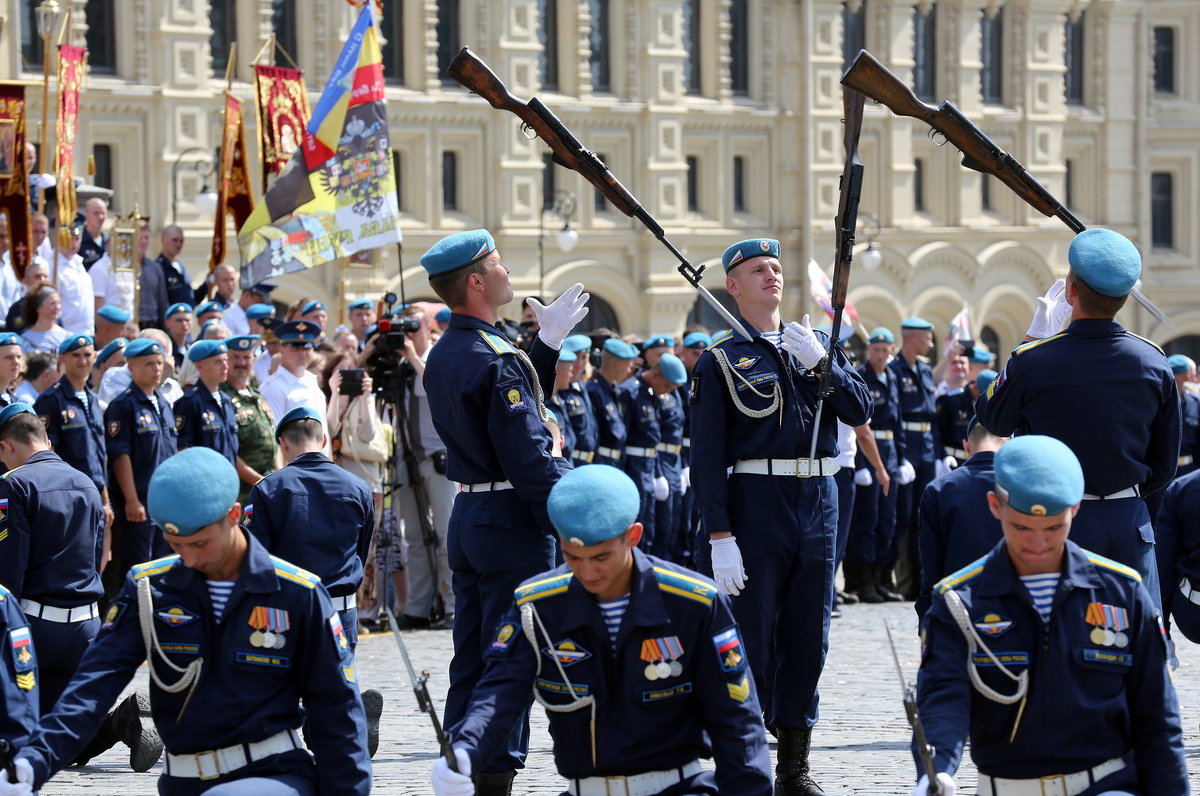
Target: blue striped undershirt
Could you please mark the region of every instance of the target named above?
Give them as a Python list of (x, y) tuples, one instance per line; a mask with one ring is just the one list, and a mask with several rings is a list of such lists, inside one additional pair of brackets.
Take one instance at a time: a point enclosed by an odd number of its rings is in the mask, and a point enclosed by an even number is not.
[(1059, 579), (1059, 573), (1050, 573), (1048, 574), (1027, 575), (1019, 576), (1029, 593), (1038, 612), (1044, 622), (1048, 623), (1050, 619), (1053, 599)]
[(215, 619), (219, 622), (230, 596), (235, 582), (233, 581), (228, 581), (206, 580), (207, 583), (214, 611)]
[(622, 618), (629, 604), (630, 597), (628, 594), (614, 601), (597, 601), (610, 637), (610, 642), (615, 644)]
[(769, 332), (765, 332), (761, 334), (762, 339), (770, 342), (773, 346), (782, 351), (782, 335), (780, 330)]

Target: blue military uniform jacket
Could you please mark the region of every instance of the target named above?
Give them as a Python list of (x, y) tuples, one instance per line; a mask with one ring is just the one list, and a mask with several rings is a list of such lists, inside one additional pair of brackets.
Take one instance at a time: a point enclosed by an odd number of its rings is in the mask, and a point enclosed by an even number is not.
[(354, 594), (361, 582), (375, 523), (374, 503), (368, 485), (358, 477), (341, 468), (320, 452), (303, 453), (286, 466), (265, 477), (251, 489), (241, 523), (272, 553), (318, 574), (331, 595), (338, 597)]
[(87, 407), (79, 398), (67, 377), (63, 377), (37, 398), (34, 408), (45, 425), (51, 443), (56, 453), (66, 462), (88, 476), (100, 491), (107, 485), (106, 461), (106, 448), (102, 410), (95, 392), (87, 390)]
[(0, 655), (3, 659), (0, 669), (0, 687), (3, 693), (3, 708), (0, 712), (0, 739), (8, 740), (16, 750), (25, 745), (36, 728), (39, 715), (39, 694), (36, 653), (30, 632), (16, 596), (0, 585), (0, 631), (3, 635)]
[(18, 599), (30, 599), (60, 608), (86, 606), (98, 600), (104, 592), (99, 573), (103, 545), (104, 517), (100, 495), (89, 478), (63, 461), (54, 451), (41, 451), (31, 456), (27, 462), (0, 477), (0, 579)]
[(657, 446), (663, 440), (659, 426), (658, 401), (653, 389), (639, 375), (623, 386), (624, 411), (626, 430), (625, 447), (645, 448), (656, 452), (653, 457), (633, 456), (627, 453), (621, 459), (625, 470), (645, 491), (653, 492), (653, 480), (658, 473), (657, 462)]
[(574, 382), (558, 394), (574, 432), (574, 451), (585, 454), (594, 452), (597, 445), (598, 428), (591, 401), (583, 385), (578, 382)]
[(569, 419), (563, 399), (565, 392), (561, 391), (546, 401), (546, 406), (552, 413), (559, 426), (562, 442), (561, 450), (564, 458), (571, 459), (577, 443), (574, 427)]
[(109, 480), (115, 487), (110, 494), (110, 500), (116, 505), (124, 506), (124, 495), (118, 484), (112, 466), (113, 461), (122, 454), (130, 455), (135, 485), (139, 501), (145, 505), (149, 481), (156, 467), (177, 452), (177, 444), (174, 416), (171, 406), (156, 388), (157, 408), (147, 395), (135, 385), (128, 388), (110, 403), (104, 414), (107, 436), (106, 445), (109, 464)]
[[(876, 445), (884, 465), (890, 474), (894, 473), (906, 456), (905, 435), (901, 427), (899, 382), (893, 371), (885, 366), (883, 377), (876, 373), (868, 362), (855, 369), (869, 390), (872, 404), (870, 424), (872, 432), (892, 432), (892, 440), (876, 438)], [(856, 455), (855, 469), (860, 469), (873, 467), (860, 449)]]
[(1182, 424), (1178, 466), (1176, 474), (1177, 478), (1196, 470), (1199, 464), (1195, 458), (1200, 455), (1200, 396), (1190, 392), (1182, 394), (1181, 402)]
[(967, 458), (962, 447), (963, 441), (967, 436), (967, 426), (974, 413), (974, 401), (968, 388), (939, 396), (936, 400), (936, 432), (940, 447), (936, 452), (938, 459), (953, 455), (961, 464)]
[(618, 453), (622, 452), (626, 444), (627, 429), (623, 409), (625, 405), (620, 385), (610, 384), (597, 370), (586, 386), (597, 428), (597, 463), (605, 463), (620, 467), (622, 457), (600, 457), (599, 448), (603, 447)]
[[(935, 590), (918, 681), (918, 702), (928, 741), (935, 747), (937, 770), (955, 772), (969, 732), (974, 763), (982, 774), (1021, 779), (1081, 771), (1132, 752), (1135, 774), (1115, 790), (1131, 789), (1144, 794), (1183, 794), (1188, 792), (1178, 705), (1168, 671), (1165, 635), (1150, 597), (1134, 570), (1092, 553), (1069, 541), (1049, 623), (1043, 623), (1002, 542), (987, 555), (941, 581)], [(979, 650), (969, 662), (967, 643), (947, 608), (945, 594), (952, 589), (961, 597), (973, 625), (990, 648), (1014, 674), (1029, 671), (1028, 693), (1015, 737), (1009, 741), (1021, 704), (1003, 705), (985, 698), (972, 687), (966, 667), (973, 665), (985, 684), (1003, 694), (1014, 694), (1014, 684)], [(1093, 641), (1093, 615), (1107, 615), (1124, 624), (1125, 646)]]
[(218, 404), (211, 391), (200, 382), (175, 401), (174, 410), (178, 449), (190, 447), (207, 447), (215, 450), (236, 466), (239, 447), (236, 412), (231, 400), (223, 394)]
[(656, 459), (658, 474), (669, 477), (673, 482), (677, 480), (681, 467), (686, 465), (682, 458), (682, 444), (686, 431), (685, 427), (686, 421), (682, 399), (678, 389), (657, 397), (658, 421), (661, 441)]
[[(1169, 615), (1180, 611), (1171, 609), (1185, 609), (1191, 614), (1198, 610), (1195, 604), (1189, 606), (1186, 597), (1180, 593), (1181, 581), (1186, 579), (1188, 588), (1200, 590), (1200, 471), (1195, 471), (1176, 480), (1166, 488), (1155, 522), (1155, 551), (1160, 579), (1164, 612)], [(1186, 630), (1189, 635), (1195, 635), (1194, 623), (1188, 623)]]
[[(29, 760), (39, 785), (72, 761), (147, 656), (139, 620), (138, 581), (149, 579), (153, 604), (153, 628), (166, 655), (176, 666), (186, 666), (201, 655), (205, 662), (193, 692), (166, 693), (150, 682), (152, 717), (168, 753), (185, 754), (259, 741), (304, 724), (316, 767), (305, 749), (292, 750), (248, 765), (222, 778), (208, 781), (173, 779), (165, 792), (191, 794), (235, 778), (291, 772), (314, 780), (320, 794), (368, 794), (372, 777), (366, 750), (366, 727), (351, 653), (340, 619), (318, 577), (271, 555), (248, 534), (248, 556), (219, 622), (215, 620), (205, 577), (172, 556), (140, 564), (131, 570), (117, 599), (110, 605), (99, 636), (86, 653), (70, 686), (20, 756)], [(250, 643), (257, 619), (265, 613), (284, 640), (282, 647), (266, 649)], [(165, 682), (175, 683), (180, 675), (165, 665), (156, 650), (149, 655), (150, 664)]]
[[(467, 747), (474, 770), (507, 740), (507, 730), (526, 712), (531, 684), (551, 704), (567, 704), (567, 689), (552, 658), (557, 655), (576, 695), (596, 697), (595, 764), (592, 759), (590, 709), (547, 713), (556, 742), (554, 750), (558, 772), (566, 778), (625, 775), (676, 768), (703, 756), (716, 758), (715, 790), (711, 773), (702, 775), (705, 793), (769, 795), (772, 787), (761, 711), (738, 631), (727, 602), (710, 580), (635, 549), (631, 595), (614, 647), (597, 603), (565, 565), (527, 581), (515, 591), (515, 604), (500, 625), (485, 655), (486, 668), (465, 718), (449, 731), (455, 744)], [(657, 647), (676, 650), (681, 674), (651, 681), (644, 674), (651, 656), (646, 643), (657, 641)], [(540, 638), (535, 650), (522, 632), (520, 609), (533, 604), (553, 642)]]
[[(1178, 390), (1166, 357), (1156, 345), (1129, 332), (1114, 320), (1083, 319), (1072, 322), (1063, 333), (1017, 347), (987, 393), (987, 400), (977, 402), (977, 417), (996, 435), (1045, 434), (1061, 440), (1075, 452), (1083, 469), (1086, 493), (1104, 496), (1140, 484), (1143, 497), (1166, 485), (1175, 474), (1180, 442), (1180, 412)], [(1088, 400), (1080, 400), (1080, 385), (1088, 385)]]
[(902, 356), (898, 355), (887, 364), (891, 374), (898, 382), (902, 422), (929, 423), (932, 432), (902, 431), (906, 448), (905, 457), (914, 466), (924, 463), (929, 463), (942, 456), (936, 446), (936, 416), (935, 387), (930, 366), (918, 358), (914, 366), (910, 366)]

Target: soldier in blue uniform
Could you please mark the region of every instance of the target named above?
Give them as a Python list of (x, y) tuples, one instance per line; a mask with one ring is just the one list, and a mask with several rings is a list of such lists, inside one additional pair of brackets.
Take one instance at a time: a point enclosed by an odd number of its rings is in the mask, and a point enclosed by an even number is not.
[(639, 487), (642, 505), (637, 518), (642, 527), (643, 546), (647, 552), (664, 558), (656, 532), (657, 502), (668, 500), (670, 490), (668, 480), (659, 470), (657, 463), (658, 447), (662, 440), (658, 409), (658, 396), (674, 388), (656, 365), (646, 369), (619, 387), (626, 433), (622, 458), (623, 469)]
[(564, 342), (557, 362), (553, 393), (546, 403), (547, 409), (552, 413), (561, 438), (561, 454), (564, 458), (573, 459), (576, 442), (574, 427), (569, 420), (564, 399), (577, 358), (576, 354), (569, 350)]
[[(949, 795), (968, 735), (983, 794), (1061, 793), (1088, 796), (1119, 793), (1184, 794), (1189, 792), (1177, 698), (1168, 672), (1166, 636), (1155, 605), (1135, 570), (1086, 550), (1068, 539), (1084, 493), (1085, 476), (1070, 448), (1054, 438), (1033, 434), (1013, 438), (995, 456), (995, 490), (987, 498), (992, 513), (1000, 520), (1004, 538), (989, 554), (938, 582), (930, 611), (918, 683), (918, 704), (928, 742), (934, 747), (938, 778)], [(926, 794), (924, 774), (914, 794)]]
[(174, 403), (173, 407), (178, 449), (201, 446), (215, 450), (236, 466), (239, 462), (239, 443), (236, 414), (233, 404), (221, 391), (220, 386), (228, 374), (228, 347), (222, 340), (208, 339), (198, 341), (189, 348), (187, 357), (196, 367), (199, 378), (196, 384)]
[(665, 480), (668, 488), (666, 499), (657, 499), (655, 505), (655, 547), (650, 552), (665, 560), (682, 565), (681, 545), (679, 540), (683, 490), (682, 473), (682, 443), (685, 432), (685, 418), (682, 399), (679, 393), (689, 378), (682, 361), (672, 353), (661, 353), (651, 372), (651, 377), (656, 384), (658, 425), (660, 435), (655, 460), (658, 477)]
[[(937, 437), (939, 444), (938, 456), (941, 463), (940, 472), (944, 474), (965, 462), (968, 455), (962, 446), (962, 441), (966, 438), (968, 422), (975, 416), (974, 405), (982, 391), (978, 387), (978, 381), (969, 381), (962, 389), (941, 395), (936, 399)], [(989, 385), (997, 375), (995, 371), (983, 370), (978, 378), (982, 378)]]
[[(741, 627), (768, 727), (779, 734), (777, 785), (780, 796), (822, 793), (808, 772), (811, 731), (817, 719), (817, 684), (824, 664), (833, 595), (838, 495), (832, 477), (838, 468), (829, 458), (837, 454), (836, 420), (856, 427), (870, 420), (871, 394), (838, 347), (831, 362), (826, 357), (827, 342), (804, 323), (781, 323), (779, 309), (784, 283), (778, 240), (750, 239), (730, 246), (723, 255), (727, 289), (737, 304), (751, 341), (726, 333), (718, 336), (696, 364), (691, 381), (692, 433), (691, 478), (710, 543), (712, 568), (717, 584), (734, 598), (732, 607)], [(832, 393), (822, 402), (819, 428), (816, 419), (819, 375), (828, 369)]]
[[(351, 650), (341, 622), (317, 576), (271, 555), (239, 525), (238, 480), (234, 466), (211, 449), (197, 447), (181, 452), (158, 468), (149, 486), (149, 511), (177, 554), (134, 566), (66, 693), (17, 755), (17, 778), (38, 788), (70, 761), (102, 719), (104, 708), (121, 692), (144, 660), (149, 662), (153, 719), (167, 747), (166, 765), (158, 786), (160, 793), (187, 796), (198, 794), (363, 795), (370, 792), (371, 772), (366, 750), (366, 731)], [(307, 740), (297, 732), (306, 719)]]
[(7, 406), (15, 400), (12, 393), (13, 385), (21, 374), (24, 361), (21, 344), (23, 339), (18, 334), (11, 332), (0, 332), (0, 407)]
[(1166, 489), (1155, 519), (1155, 551), (1160, 577), (1161, 600), (1164, 619), (1174, 622), (1174, 626), (1190, 641), (1200, 644), (1200, 471), (1194, 471), (1172, 482)]
[(626, 405), (621, 387), (629, 377), (637, 357), (637, 348), (616, 338), (609, 338), (602, 346), (601, 365), (586, 385), (597, 427), (597, 445), (593, 462), (620, 467), (623, 461), (627, 434), (627, 424), (624, 412)]
[(576, 358), (573, 365), (570, 381), (566, 388), (559, 391), (558, 396), (573, 430), (574, 442), (570, 457), (576, 465), (592, 463), (597, 445), (598, 428), (592, 404), (581, 378), (587, 364), (588, 356), (591, 349), (591, 339), (584, 334), (568, 336), (563, 342), (563, 349), (575, 354)]
[[(1093, 228), (1076, 235), (1068, 252), (1070, 267), (1064, 286), (1039, 300), (1039, 310), (1027, 335), (1028, 343), (1017, 348), (977, 408), (979, 420), (997, 435), (1045, 434), (1064, 441), (1079, 458), (1087, 485), (1075, 537), (1078, 544), (1136, 569), (1157, 601), (1159, 592), (1154, 555), (1154, 534), (1144, 497), (1168, 485), (1176, 471), (1181, 435), (1180, 402), (1172, 371), (1160, 347), (1125, 330), (1114, 318), (1141, 273), (1141, 257), (1133, 243), (1112, 230)], [(1096, 382), (1086, 401), (1077, 400), (1079, 384)], [(1064, 332), (1057, 333), (1067, 311), (1071, 322)]]
[(125, 354), (132, 384), (113, 400), (105, 411), (106, 451), (108, 462), (108, 481), (113, 487), (110, 492), (114, 512), (112, 552), (115, 565), (109, 567), (118, 578), (135, 564), (149, 560), (166, 551), (166, 546), (147, 515), (145, 504), (150, 478), (160, 464), (175, 454), (177, 449), (174, 416), (171, 406), (159, 389), (164, 365), (164, 350), (161, 344), (149, 338), (138, 338), (126, 345)]
[[(1175, 378), (1180, 397), (1182, 421), (1181, 438), (1176, 477), (1181, 477), (1197, 469), (1196, 456), (1200, 454), (1200, 395), (1185, 386), (1196, 381), (1196, 364), (1189, 358), (1179, 354), (1168, 357), (1168, 363)], [(1153, 519), (1157, 515), (1152, 511), (1151, 515)]]
[[(574, 285), (548, 307), (536, 306), (540, 329), (527, 357), (496, 330), (500, 307), (513, 299), (508, 270), (486, 229), (453, 234), (438, 242), (420, 258), (433, 290), (452, 310), (449, 327), (429, 353), (424, 378), (433, 424), (447, 448), (447, 478), (461, 485), (450, 516), (447, 545), (455, 599), (454, 648), (444, 722), (453, 726), (465, 715), (469, 698), (483, 671), (483, 656), (492, 633), (511, 603), (511, 592), (522, 580), (553, 565), (554, 542), (544, 504), (551, 488), (570, 463), (552, 455), (552, 442), (544, 420), (543, 385), (552, 383), (553, 367), (564, 337), (587, 313), (582, 285)], [(484, 777), (481, 792), (508, 794), (517, 768), (522, 766), (528, 738), (527, 722), (513, 722), (507, 746), (477, 767)]]
[[(561, 538), (566, 564), (521, 584), (508, 612), (491, 637), (484, 675), (462, 720), (448, 728), (459, 774), (450, 770), (444, 757), (435, 764), (432, 783), (437, 796), (465, 796), (476, 792), (470, 776), (505, 741), (505, 731), (527, 708), (531, 687), (547, 711), (558, 772), (570, 781), (568, 793), (769, 795), (772, 791), (769, 757), (758, 702), (739, 631), (726, 598), (705, 578), (638, 550), (640, 497), (633, 481), (613, 466), (586, 465), (564, 476), (549, 494), (549, 513)], [(701, 771), (699, 757), (715, 758), (715, 771)]]
[(700, 514), (690, 479), (691, 445), (691, 416), (690, 383), (692, 374), (699, 358), (712, 342), (711, 336), (703, 331), (692, 331), (684, 335), (678, 356), (684, 365), (688, 376), (688, 383), (679, 388), (677, 394), (684, 411), (684, 436), (681, 442), (681, 486), (682, 494), (676, 560), (690, 566), (697, 560), (697, 545), (702, 545), (706, 551), (708, 547), (707, 539), (699, 539)]
[[(9, 742), (14, 749), (25, 745), (36, 727), (39, 715), (38, 661), (32, 635), (16, 598), (0, 584), (0, 640), (5, 645), (0, 651), (0, 691), (3, 695), (3, 708), (0, 712), (0, 738)], [(0, 773), (0, 780), (6, 778), (6, 774)]]

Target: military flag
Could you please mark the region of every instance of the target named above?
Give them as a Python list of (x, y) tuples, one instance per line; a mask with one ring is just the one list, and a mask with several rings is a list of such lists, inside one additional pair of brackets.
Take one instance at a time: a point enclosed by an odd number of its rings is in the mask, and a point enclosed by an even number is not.
[(268, 178), (279, 174), (299, 147), (310, 116), (308, 98), (301, 69), (254, 64), (253, 68), (260, 149), (262, 157), (262, 190), (267, 191)]
[[(808, 265), (808, 273), (810, 285), (810, 292), (816, 302), (832, 321), (835, 313), (832, 303), (832, 282), (818, 263), (810, 258)], [(868, 337), (857, 311), (853, 304), (847, 298), (844, 305), (844, 314), (853, 321), (853, 326), (843, 321), (839, 339), (843, 339), (853, 333), (854, 326), (858, 326), (864, 338)]]
[(57, 196), (60, 246), (68, 246), (70, 241), (64, 241), (63, 235), (69, 236), (71, 224), (77, 211), (77, 205), (74, 180), (75, 145), (79, 119), (80, 89), (85, 69), (86, 49), (69, 45), (59, 45), (58, 79), (59, 93), (58, 111), (56, 123), (56, 149), (55, 158), (57, 182), (56, 191)]
[(242, 257), (241, 283), (244, 287), (278, 275), (314, 267), (400, 240), (395, 182), (384, 98), (384, 82), (378, 36), (370, 7), (363, 7), (305, 130), (300, 147), (252, 213), (239, 235)]
[(24, 155), (25, 147), (26, 111), (24, 85), (0, 83), (0, 214), (7, 219), (10, 259), (19, 280), (33, 256), (30, 212), (29, 175), (26, 170)]
[(240, 100), (226, 92), (225, 99), (224, 130), (220, 159), (220, 178), (213, 239), (209, 268), (210, 272), (225, 261), (226, 225), (227, 215), (233, 215), (236, 229), (240, 230), (250, 216), (254, 207), (248, 170), (243, 114)]

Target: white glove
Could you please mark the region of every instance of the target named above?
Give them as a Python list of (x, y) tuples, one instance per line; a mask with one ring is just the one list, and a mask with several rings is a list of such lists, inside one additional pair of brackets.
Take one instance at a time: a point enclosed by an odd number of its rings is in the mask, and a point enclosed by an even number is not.
[(953, 456), (948, 455), (943, 458), (942, 461), (948, 472), (956, 469), (959, 464), (957, 458)]
[(563, 339), (589, 313), (586, 304), (591, 295), (583, 292), (584, 286), (577, 282), (565, 291), (549, 305), (542, 305), (537, 298), (530, 298), (526, 301), (537, 318), (539, 326), (538, 336), (546, 345), (555, 350), (560, 350)]
[(1065, 279), (1057, 279), (1043, 297), (1036, 298), (1037, 306), (1026, 336), (1031, 338), (1040, 339), (1048, 337), (1058, 333), (1071, 316), (1072, 308), (1065, 298)]
[(29, 796), (32, 792), (32, 786), (34, 779), (34, 773), (29, 762), (23, 758), (16, 758), (15, 763), (16, 783), (9, 783), (7, 771), (0, 770), (0, 796)]
[[(950, 775), (944, 772), (939, 772), (937, 776), (937, 781), (941, 789), (942, 796), (954, 796), (957, 790), (955, 782)], [(911, 796), (927, 796), (928, 790), (928, 780), (927, 776), (923, 775), (912, 792)]]
[(473, 796), (475, 792), (475, 786), (470, 776), (471, 770), (471, 761), (465, 750), (460, 747), (454, 747), (454, 751), (458, 772), (451, 771), (449, 766), (444, 756), (438, 758), (433, 767), (431, 779), (434, 793), (438, 796)]
[(684, 467), (681, 472), (681, 495), (686, 494), (691, 485), (690, 480), (690, 467)]
[(826, 356), (826, 351), (811, 329), (809, 315), (806, 314), (800, 323), (792, 322), (784, 325), (782, 329), (782, 346), (803, 368), (811, 370)]
[(57, 178), (54, 174), (46, 173), (36, 173), (31, 176), (31, 183), (35, 186), (40, 188), (47, 189), (56, 186), (57, 182)]
[(724, 593), (733, 596), (739, 595), (748, 579), (744, 569), (741, 553), (734, 536), (709, 540), (712, 553), (712, 567), (715, 581)]
[(935, 478), (940, 478), (948, 474), (950, 471), (946, 465), (944, 460), (935, 460)]
[(907, 460), (902, 460), (896, 476), (897, 483), (902, 486), (912, 483), (916, 477), (915, 469), (911, 463)]
[(870, 486), (873, 481), (870, 471), (866, 468), (862, 468), (855, 471), (854, 481), (857, 486), (864, 487)]
[(655, 500), (660, 502), (668, 499), (670, 492), (669, 481), (663, 476), (657, 476), (654, 480), (654, 494)]

